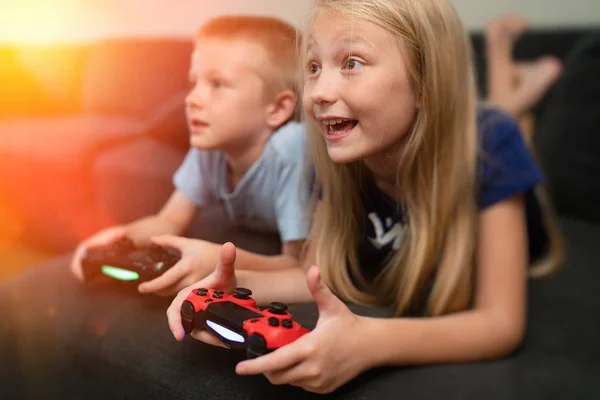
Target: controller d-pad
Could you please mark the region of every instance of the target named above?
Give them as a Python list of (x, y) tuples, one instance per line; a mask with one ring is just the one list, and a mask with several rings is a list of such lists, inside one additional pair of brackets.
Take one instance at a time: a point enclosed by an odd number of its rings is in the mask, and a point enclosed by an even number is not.
[(293, 323), (291, 319), (284, 319), (283, 321), (282, 319), (281, 325), (285, 328), (291, 328), (293, 327)]
[(268, 320), (269, 325), (272, 326), (276, 327), (279, 326), (279, 321), (278, 319), (274, 317), (270, 317)]
[(271, 302), (269, 306), (268, 311), (274, 314), (282, 315), (286, 314), (288, 307), (286, 304), (278, 302)]
[(205, 296), (207, 295), (207, 291), (202, 289), (198, 289), (196, 292), (197, 295), (201, 296)]

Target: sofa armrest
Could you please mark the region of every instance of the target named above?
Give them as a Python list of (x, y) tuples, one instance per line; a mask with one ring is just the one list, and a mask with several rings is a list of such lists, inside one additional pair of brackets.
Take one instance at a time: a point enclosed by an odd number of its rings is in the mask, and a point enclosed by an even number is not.
[(124, 223), (158, 212), (173, 191), (172, 176), (184, 158), (185, 152), (156, 139), (148, 137), (143, 137), (111, 148), (98, 156), (94, 161), (92, 178), (94, 190), (94, 199), (99, 208), (108, 214), (109, 219), (115, 223)]
[(157, 139), (181, 149), (186, 150), (189, 146), (189, 139), (187, 123), (185, 115), (185, 98), (189, 90), (185, 89), (174, 94), (164, 101), (151, 115), (146, 122), (148, 136)]

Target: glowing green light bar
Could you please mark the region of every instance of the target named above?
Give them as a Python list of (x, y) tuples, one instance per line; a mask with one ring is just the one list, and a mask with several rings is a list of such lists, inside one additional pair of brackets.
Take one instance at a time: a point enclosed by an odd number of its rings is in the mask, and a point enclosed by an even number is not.
[(101, 269), (102, 273), (112, 278), (124, 281), (133, 281), (139, 279), (139, 274), (136, 272), (115, 267), (114, 266), (104, 265)]

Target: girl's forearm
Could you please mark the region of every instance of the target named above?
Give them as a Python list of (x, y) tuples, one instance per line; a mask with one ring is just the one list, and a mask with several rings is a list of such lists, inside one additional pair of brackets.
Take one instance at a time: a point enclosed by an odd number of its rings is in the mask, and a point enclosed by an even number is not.
[(282, 254), (276, 255), (263, 255), (244, 250), (238, 248), (236, 258), (236, 269), (252, 270), (257, 271), (264, 271), (277, 270), (291, 268), (299, 269), (299, 261), (295, 258), (291, 256)]
[(304, 303), (313, 301), (309, 290), (307, 284), (305, 271), (298, 267), (281, 270), (267, 271), (262, 271), (240, 270), (236, 271), (237, 283), (237, 287), (245, 287), (249, 289), (253, 292), (252, 296), (260, 307), (276, 301), (289, 304), (298, 303)]
[(475, 361), (503, 357), (514, 351), (521, 341), (524, 333), (524, 323), (511, 321), (493, 312), (480, 310), (474, 310), (441, 317), (427, 318), (402, 318), (392, 319), (364, 318), (365, 336), (368, 343), (372, 366), (395, 365), (406, 365), (440, 363), (454, 363)]

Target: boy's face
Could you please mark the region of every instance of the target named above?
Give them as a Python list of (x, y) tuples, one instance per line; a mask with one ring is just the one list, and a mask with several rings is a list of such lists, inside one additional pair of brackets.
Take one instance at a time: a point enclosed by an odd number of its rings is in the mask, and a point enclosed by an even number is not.
[(409, 129), (417, 110), (417, 98), (411, 86), (404, 58), (395, 36), (382, 28), (372, 23), (334, 15), (324, 12), (317, 17), (308, 35), (306, 61), (306, 79), (304, 88), (303, 105), (309, 116), (316, 121), (327, 144), (328, 152), (334, 162), (344, 163), (376, 156), (394, 145)]
[(241, 41), (229, 41), (211, 38), (198, 40), (191, 59), (190, 78), (191, 89), (186, 99), (186, 114), (191, 137), (190, 142), (193, 147), (206, 150), (242, 151), (250, 146), (262, 133), (270, 130), (267, 121), (267, 113), (270, 103), (266, 93), (264, 81), (258, 73), (259, 68), (265, 68), (264, 52), (257, 44)]

